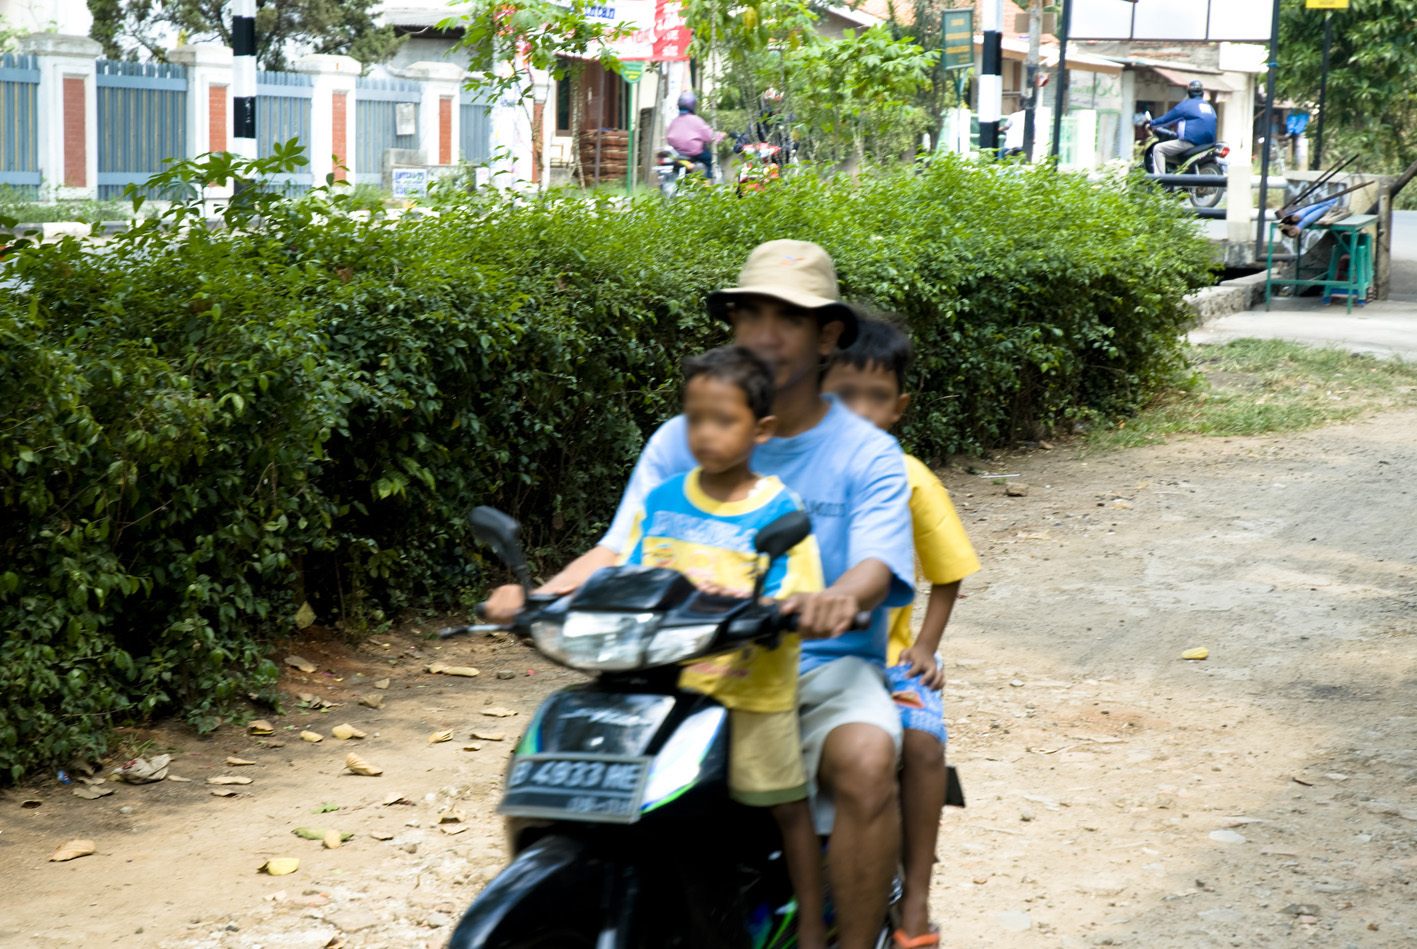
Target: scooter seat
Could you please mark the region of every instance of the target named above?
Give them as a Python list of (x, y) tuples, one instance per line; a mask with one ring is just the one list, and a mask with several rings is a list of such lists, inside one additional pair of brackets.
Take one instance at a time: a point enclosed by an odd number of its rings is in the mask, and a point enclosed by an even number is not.
[(1198, 145), (1191, 148), (1177, 156), (1177, 160), (1182, 162), (1188, 160), (1193, 157), (1215, 148), (1215, 143)]

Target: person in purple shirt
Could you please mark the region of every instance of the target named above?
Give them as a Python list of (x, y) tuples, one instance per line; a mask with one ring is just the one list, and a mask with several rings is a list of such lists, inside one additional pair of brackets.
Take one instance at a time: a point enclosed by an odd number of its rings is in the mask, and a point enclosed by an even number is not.
[(669, 145), (677, 151), (705, 165), (709, 181), (714, 179), (712, 144), (723, 136), (714, 132), (707, 122), (696, 114), (697, 102), (696, 95), (691, 91), (686, 91), (679, 96), (678, 103), (679, 115), (671, 121), (666, 131), (666, 138)]

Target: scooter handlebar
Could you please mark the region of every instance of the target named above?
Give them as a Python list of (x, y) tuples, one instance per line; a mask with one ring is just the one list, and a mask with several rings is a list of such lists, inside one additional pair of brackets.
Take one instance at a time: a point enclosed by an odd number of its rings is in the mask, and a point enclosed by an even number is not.
[[(847, 632), (865, 631), (870, 629), (872, 624), (872, 613), (868, 611), (861, 611), (856, 614)], [(800, 614), (794, 613), (780, 618), (781, 630), (788, 632), (795, 632), (799, 630)]]

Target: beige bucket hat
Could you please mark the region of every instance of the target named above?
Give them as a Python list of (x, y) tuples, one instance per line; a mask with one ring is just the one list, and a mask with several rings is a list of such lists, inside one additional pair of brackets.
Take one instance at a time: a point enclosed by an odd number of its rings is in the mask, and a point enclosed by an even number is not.
[(841, 300), (833, 261), (822, 247), (812, 242), (784, 239), (763, 243), (752, 251), (739, 276), (739, 286), (718, 291), (708, 295), (707, 306), (711, 316), (727, 321), (732, 302), (747, 296), (766, 296), (815, 313), (820, 323), (840, 321), (845, 327), (837, 346), (843, 348), (850, 346), (857, 336), (857, 319), (855, 311)]

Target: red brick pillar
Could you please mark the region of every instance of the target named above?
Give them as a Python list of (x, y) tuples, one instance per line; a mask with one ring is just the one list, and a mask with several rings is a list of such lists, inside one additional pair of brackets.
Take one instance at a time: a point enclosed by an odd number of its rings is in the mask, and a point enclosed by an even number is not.
[(444, 96), (439, 99), (439, 146), (438, 163), (444, 165), (452, 164), (453, 158), (452, 127), (452, 115), (453, 101), (452, 97)]
[(228, 150), (228, 108), (229, 86), (212, 84), (208, 88), (208, 137), (207, 152), (223, 152)]
[(64, 77), (63, 82), (63, 180), (66, 187), (87, 187), (87, 121), (86, 82), (84, 78)]
[(332, 151), (334, 158), (334, 173), (335, 180), (343, 181), (348, 180), (347, 165), (348, 140), (347, 129), (347, 92), (338, 91), (332, 93)]

